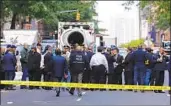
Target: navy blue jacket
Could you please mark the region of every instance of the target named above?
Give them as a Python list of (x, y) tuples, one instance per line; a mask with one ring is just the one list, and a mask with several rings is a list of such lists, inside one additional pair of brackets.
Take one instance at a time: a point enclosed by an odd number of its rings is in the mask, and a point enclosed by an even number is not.
[(53, 69), (52, 68), (53, 63), (52, 65), (53, 61), (52, 63), (53, 60), (53, 54), (49, 52), (44, 56), (44, 67), (45, 65), (44, 71), (47, 72), (52, 72)]
[(138, 49), (132, 53), (132, 57), (134, 65), (134, 66), (141, 67), (145, 67), (145, 62), (147, 58), (147, 54), (144, 50), (143, 52), (143, 49), (139, 49), (141, 48)]
[(167, 70), (167, 62), (169, 62), (169, 58), (167, 56), (163, 56), (163, 58), (162, 62), (158, 62), (157, 59), (161, 58), (160, 57), (159, 53), (158, 53), (154, 55), (154, 59), (155, 65), (154, 66), (154, 70), (161, 71)]
[(113, 56), (112, 56), (108, 53), (103, 53), (105, 56), (108, 62), (109, 72), (109, 73), (113, 73), (114, 72), (114, 68), (113, 63), (116, 61)]
[(170, 57), (168, 66), (168, 70), (171, 71), (171, 55)]
[(53, 71), (53, 76), (56, 77), (63, 77), (65, 73), (66, 75), (68, 71), (67, 68), (67, 62), (65, 58), (61, 56), (57, 55), (56, 55), (54, 56), (53, 57), (52, 65), (53, 69), (52, 67)]
[(14, 53), (9, 52), (5, 54), (3, 58), (3, 67), (5, 71), (15, 71), (15, 67), (17, 62), (14, 55), (12, 54)]
[(69, 64), (71, 72), (72, 73), (78, 74), (84, 71), (86, 69), (84, 68), (88, 68), (87, 67), (88, 62), (85, 55), (82, 51), (73, 51), (75, 52), (71, 52), (69, 62)]
[(149, 64), (145, 66), (149, 69), (153, 69), (154, 67), (154, 55), (151, 53), (147, 53), (147, 60), (149, 60)]
[(133, 60), (132, 56), (132, 52), (131, 52), (127, 54), (123, 63), (125, 70), (126, 71), (133, 71), (133, 63), (132, 58)]
[[(94, 54), (93, 52), (88, 51), (85, 53), (87, 53), (86, 57), (88, 62), (89, 64), (92, 57)], [(91, 70), (90, 66), (91, 65), (87, 64), (87, 70)]]
[(93, 52), (87, 51), (86, 54), (87, 52), (88, 62), (90, 62), (91, 58), (94, 54)]

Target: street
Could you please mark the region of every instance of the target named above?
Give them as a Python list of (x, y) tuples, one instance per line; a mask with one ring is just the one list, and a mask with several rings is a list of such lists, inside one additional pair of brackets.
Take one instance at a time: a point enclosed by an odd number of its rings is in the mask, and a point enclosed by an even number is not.
[[(9, 104), (14, 105), (25, 105), (25, 104), (30, 106), (31, 105), (43, 105), (48, 106), (53, 105), (57, 106), (56, 105), (62, 106), (60, 105), (169, 105), (170, 103), (170, 96), (165, 93), (155, 93), (150, 91), (144, 92), (146, 93), (137, 92), (137, 93), (126, 91), (102, 91), (104, 92), (98, 91), (87, 91), (83, 92), (83, 94), (82, 98), (78, 98), (76, 94), (77, 94), (76, 91), (74, 96), (72, 96), (66, 91), (61, 91), (60, 97), (56, 97), (56, 94), (54, 90), (48, 91), (42, 89), (40, 90), (20, 90), (18, 86), (16, 91), (1, 91), (1, 105), (5, 105)], [(167, 78), (168, 74), (166, 70), (165, 75), (165, 85), (167, 85), (168, 77)]]
[(32, 105), (43, 105), (47, 106), (52, 105), (94, 105), (169, 105), (170, 103), (170, 96), (168, 96), (164, 93), (165, 94), (157, 94), (152, 92), (140, 93), (141, 92), (136, 93), (127, 91), (102, 91), (104, 92), (97, 91), (91, 92), (93, 91), (82, 92), (85, 93), (82, 97), (83, 98), (78, 98), (77, 95), (72, 96), (67, 92), (61, 92), (60, 98), (55, 96), (55, 91), (35, 90), (29, 91), (31, 90), (17, 90), (15, 91), (10, 91), (2, 93), (1, 94), (1, 99), (2, 105), (8, 104), (19, 105), (23, 105), (27, 104)]

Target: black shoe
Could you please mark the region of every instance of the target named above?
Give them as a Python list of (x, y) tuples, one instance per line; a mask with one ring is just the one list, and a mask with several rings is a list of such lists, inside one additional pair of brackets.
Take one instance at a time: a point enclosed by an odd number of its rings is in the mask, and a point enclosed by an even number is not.
[(153, 91), (156, 93), (158, 93), (158, 91), (156, 90)]
[(144, 93), (146, 91), (142, 90), (141, 93)]
[(56, 97), (59, 97), (60, 93), (61, 92), (57, 92)]
[(68, 92), (72, 95), (73, 95), (75, 94), (71, 91)]
[(79, 92), (78, 97), (81, 97), (83, 95), (80, 93)]
[(160, 93), (164, 93), (166, 92), (160, 91), (157, 92)]
[(137, 91), (138, 90), (134, 90), (135, 94)]

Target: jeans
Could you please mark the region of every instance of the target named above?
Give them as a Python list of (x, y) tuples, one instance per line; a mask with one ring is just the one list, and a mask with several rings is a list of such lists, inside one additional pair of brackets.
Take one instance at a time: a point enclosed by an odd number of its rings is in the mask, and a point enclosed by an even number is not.
[(66, 80), (65, 80), (64, 76), (61, 81), (62, 82), (70, 82), (71, 81), (71, 77), (70, 72), (68, 72), (68, 76)]
[(26, 80), (28, 76), (28, 70), (25, 66), (22, 71), (23, 73), (21, 81), (22, 79), (22, 81), (26, 81)]
[(171, 70), (169, 70), (169, 86), (171, 86)]
[[(62, 82), (71, 82), (71, 76), (69, 70), (68, 73), (68, 77), (66, 78), (63, 77), (61, 81)], [(63, 87), (63, 89), (64, 89), (64, 88)]]
[[(22, 67), (22, 71), (23, 73), (21, 81), (22, 79), (22, 81), (26, 81), (26, 80), (28, 76), (28, 69), (26, 67)], [(22, 88), (26, 88), (26, 86), (24, 85), (19, 86)]]
[(145, 81), (145, 85), (149, 85), (150, 81), (150, 79), (152, 71), (151, 69), (146, 69)]
[(134, 69), (134, 85), (137, 85), (138, 82), (138, 85), (144, 85), (144, 82), (146, 69), (145, 67), (139, 67), (135, 66)]

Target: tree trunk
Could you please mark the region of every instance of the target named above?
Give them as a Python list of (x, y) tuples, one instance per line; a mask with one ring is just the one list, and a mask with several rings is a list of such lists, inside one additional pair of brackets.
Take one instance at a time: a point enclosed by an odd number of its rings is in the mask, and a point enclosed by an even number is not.
[(10, 29), (15, 29), (16, 20), (17, 16), (17, 13), (14, 13), (12, 18), (11, 25)]

